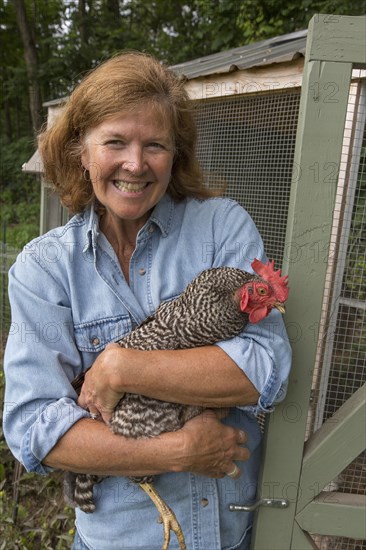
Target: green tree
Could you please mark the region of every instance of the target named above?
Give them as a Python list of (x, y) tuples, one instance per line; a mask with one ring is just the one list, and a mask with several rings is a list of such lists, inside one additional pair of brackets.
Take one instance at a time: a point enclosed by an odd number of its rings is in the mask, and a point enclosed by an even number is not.
[(24, 0), (13, 0), (15, 10), (17, 26), (19, 30), (22, 41), (27, 74), (29, 93), (28, 91), (29, 101), (29, 108), (34, 130), (36, 132), (40, 129), (42, 122), (42, 106), (41, 89), (38, 77), (38, 57), (33, 28), (27, 16)]
[(316, 14), (364, 15), (365, 11), (364, 5), (360, 2), (352, 0), (300, 0), (296, 2), (285, 0), (246, 0), (241, 3), (240, 14), (237, 21), (238, 26), (242, 29), (245, 40), (249, 42), (257, 41), (307, 28), (311, 18)]

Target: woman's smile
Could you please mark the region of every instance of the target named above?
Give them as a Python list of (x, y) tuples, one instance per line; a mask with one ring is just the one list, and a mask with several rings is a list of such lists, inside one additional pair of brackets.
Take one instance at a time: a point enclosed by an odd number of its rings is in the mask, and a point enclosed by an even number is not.
[(114, 179), (113, 184), (116, 188), (124, 193), (132, 194), (132, 195), (141, 193), (150, 183), (151, 182), (148, 182), (132, 183), (120, 180), (115, 180)]

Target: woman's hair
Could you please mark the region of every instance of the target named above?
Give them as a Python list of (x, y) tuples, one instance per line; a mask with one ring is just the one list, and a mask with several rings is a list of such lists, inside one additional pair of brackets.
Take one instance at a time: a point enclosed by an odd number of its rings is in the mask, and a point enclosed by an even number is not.
[(203, 178), (195, 152), (196, 144), (196, 127), (191, 106), (182, 80), (169, 69), (150, 55), (137, 52), (126, 52), (113, 57), (90, 72), (76, 87), (62, 111), (51, 126), (43, 131), (39, 137), (39, 150), (43, 161), (46, 180), (53, 184), (63, 203), (73, 212), (82, 212), (88, 204), (94, 201), (94, 192), (89, 178), (85, 176), (81, 161), (83, 141), (88, 131), (110, 117), (138, 109), (141, 104), (148, 104), (162, 110), (172, 129), (175, 151), (171, 180), (167, 191), (173, 199), (178, 201), (188, 196), (204, 198), (219, 194), (203, 185)]

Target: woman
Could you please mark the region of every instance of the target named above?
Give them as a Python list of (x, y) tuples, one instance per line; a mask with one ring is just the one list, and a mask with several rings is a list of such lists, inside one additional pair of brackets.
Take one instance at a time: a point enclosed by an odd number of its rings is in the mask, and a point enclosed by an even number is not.
[[(125, 477), (160, 473), (154, 485), (175, 512), (185, 535), (187, 548), (198, 550), (249, 549), (251, 515), (228, 512), (229, 502), (251, 502), (255, 496), (260, 447), (260, 432), (254, 413), (272, 410), (273, 403), (284, 398), (291, 355), (280, 314), (273, 311), (266, 321), (246, 329), (242, 336), (216, 345), (192, 350), (140, 352), (113, 344), (155, 311), (161, 301), (174, 298), (204, 268), (226, 265), (249, 270), (253, 258), (265, 259), (261, 238), (248, 214), (234, 201), (217, 198), (203, 185), (195, 154), (196, 130), (182, 81), (149, 55), (126, 52), (100, 65), (78, 85), (57, 121), (39, 137), (46, 178), (53, 183), (63, 201), (76, 215), (63, 227), (54, 230), (27, 245), (10, 272), (9, 290), (12, 307), (13, 323), (6, 350), (7, 406), (4, 424), (8, 445), (27, 470), (45, 474), (53, 468), (110, 476), (95, 488), (96, 513), (86, 514), (77, 509), (75, 549), (160, 549), (163, 535), (153, 505), (137, 485), (131, 485)], [(97, 414), (107, 423), (116, 404), (125, 391), (169, 401), (207, 406), (208, 411), (188, 422), (180, 431), (145, 440), (133, 440), (113, 435), (105, 423), (92, 420)], [(78, 402), (70, 381), (92, 364)], [(219, 419), (227, 406), (231, 410), (222, 423)]]

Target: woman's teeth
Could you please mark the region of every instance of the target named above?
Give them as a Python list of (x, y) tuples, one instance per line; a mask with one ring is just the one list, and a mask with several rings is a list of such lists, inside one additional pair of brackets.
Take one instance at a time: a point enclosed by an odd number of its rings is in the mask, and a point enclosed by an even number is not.
[(138, 192), (145, 188), (148, 184), (147, 182), (141, 183), (130, 183), (122, 181), (117, 181), (116, 179), (113, 183), (119, 190), (127, 192)]

